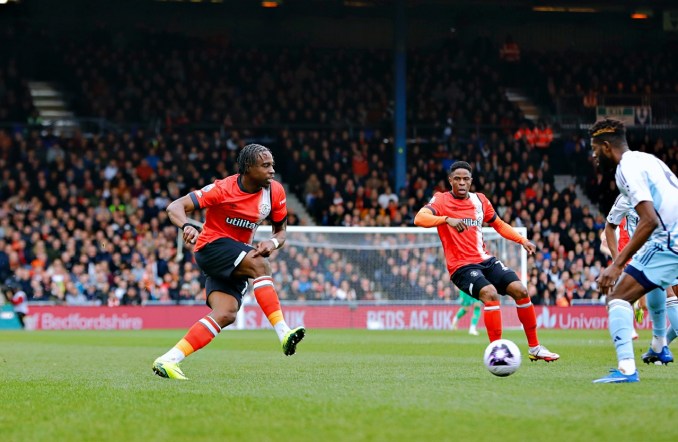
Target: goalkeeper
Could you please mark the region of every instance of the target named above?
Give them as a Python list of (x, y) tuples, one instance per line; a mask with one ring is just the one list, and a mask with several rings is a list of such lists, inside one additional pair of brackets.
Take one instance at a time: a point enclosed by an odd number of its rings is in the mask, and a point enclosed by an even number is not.
[(461, 306), (454, 318), (452, 324), (451, 329), (456, 330), (458, 321), (468, 312), (468, 307), (473, 306), (473, 313), (468, 332), (471, 335), (478, 336), (477, 325), (480, 319), (482, 303), (461, 290), (460, 291)]

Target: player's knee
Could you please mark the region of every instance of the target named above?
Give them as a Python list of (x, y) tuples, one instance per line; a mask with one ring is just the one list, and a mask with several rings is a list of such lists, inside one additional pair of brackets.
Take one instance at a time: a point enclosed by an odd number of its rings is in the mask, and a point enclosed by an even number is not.
[(615, 292), (613, 290), (606, 295), (605, 300), (606, 305), (608, 305), (609, 307), (610, 302), (617, 299), (621, 299), (620, 297), (616, 296)]
[(521, 284), (514, 287), (513, 286), (509, 292), (509, 295), (515, 300), (520, 300), (524, 299), (528, 297), (528, 292), (526, 287)]
[(252, 256), (254, 252), (250, 252), (243, 261), (238, 266), (232, 276), (237, 277), (245, 277), (253, 279), (263, 276), (270, 276), (272, 272), (268, 260), (261, 256)]
[(263, 276), (271, 276), (272, 272), (270, 264), (266, 258), (260, 257), (256, 257), (252, 262), (252, 269), (254, 273), (254, 277), (257, 278)]
[(652, 311), (660, 311), (665, 308), (666, 302), (666, 294), (663, 289), (658, 288), (651, 291), (645, 296), (646, 304), (647, 308)]
[(491, 285), (489, 285), (480, 290), (479, 297), (480, 301), (484, 303), (491, 302), (499, 301), (499, 296), (497, 291), (495, 287)]
[(235, 322), (237, 315), (237, 310), (232, 310), (222, 310), (218, 311), (214, 310), (210, 316), (217, 322), (222, 329), (227, 326)]

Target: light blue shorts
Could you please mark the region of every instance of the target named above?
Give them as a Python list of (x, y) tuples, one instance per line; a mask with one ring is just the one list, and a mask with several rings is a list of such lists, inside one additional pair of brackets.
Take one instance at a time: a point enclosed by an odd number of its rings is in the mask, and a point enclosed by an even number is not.
[(666, 289), (668, 287), (675, 284), (678, 274), (678, 253), (668, 249), (665, 245), (654, 242), (648, 242), (634, 255), (631, 261), (624, 271), (635, 279), (648, 291), (658, 288)]

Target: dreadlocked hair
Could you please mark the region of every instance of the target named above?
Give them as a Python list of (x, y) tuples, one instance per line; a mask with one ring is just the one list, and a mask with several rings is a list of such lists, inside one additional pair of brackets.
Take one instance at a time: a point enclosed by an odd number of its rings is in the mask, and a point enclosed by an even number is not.
[(605, 118), (605, 119), (598, 121), (591, 126), (589, 130), (590, 137), (593, 138), (604, 141), (613, 142), (621, 142), (625, 140), (626, 132), (625, 126), (621, 121)]
[(266, 147), (262, 145), (256, 144), (248, 144), (243, 148), (239, 154), (237, 159), (238, 169), (241, 174), (246, 174), (250, 167), (255, 165), (260, 155), (266, 152), (270, 153), (272, 155), (271, 151)]

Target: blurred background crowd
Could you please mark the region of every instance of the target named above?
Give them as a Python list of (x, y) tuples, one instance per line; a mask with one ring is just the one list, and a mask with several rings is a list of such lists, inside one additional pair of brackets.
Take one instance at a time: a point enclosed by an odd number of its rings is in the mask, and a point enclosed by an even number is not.
[[(595, 279), (609, 261), (599, 248), (606, 215), (617, 193), (612, 177), (594, 169), (585, 128), (596, 119), (596, 106), (626, 105), (652, 109), (652, 117), (629, 129), (630, 147), (654, 153), (678, 173), (678, 85), (675, 56), (678, 40), (661, 36), (663, 44), (624, 47), (612, 41), (589, 47), (552, 42), (543, 48), (529, 39), (539, 28), (500, 33), (448, 31), (434, 41), (408, 49), (406, 85), (407, 150), (404, 182), (397, 181), (394, 124), (394, 52), (377, 44), (380, 38), (367, 35), (364, 46), (297, 41), (292, 45), (256, 44), (266, 36), (226, 37), (227, 33), (143, 26), (124, 31), (99, 23), (84, 23), (76, 32), (25, 23), (33, 16), (18, 9), (0, 26), (0, 267), (0, 282), (12, 277), (34, 302), (116, 305), (204, 301), (203, 281), (189, 248), (177, 242), (178, 229), (170, 224), (165, 209), (172, 200), (236, 171), (235, 160), (241, 147), (254, 141), (272, 148), (279, 177), (298, 206), (291, 204), (288, 225), (406, 227), (435, 192), (448, 191), (447, 170), (456, 159), (470, 162), (474, 170), (474, 190), (485, 194), (506, 223), (525, 228), (539, 251), (528, 259), (528, 290), (535, 304), (563, 306), (600, 301)], [(385, 244), (379, 252), (291, 245), (275, 253), (272, 263), (281, 298), (288, 300), (380, 301), (454, 301), (457, 297), (440, 258), (440, 247), (402, 248)], [(39, 101), (37, 82), (58, 86), (71, 117), (53, 117)], [(412, 239), (397, 237), (400, 244)]]

